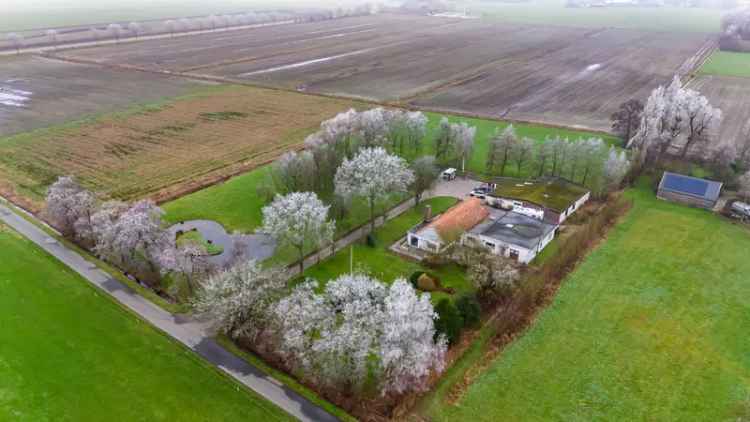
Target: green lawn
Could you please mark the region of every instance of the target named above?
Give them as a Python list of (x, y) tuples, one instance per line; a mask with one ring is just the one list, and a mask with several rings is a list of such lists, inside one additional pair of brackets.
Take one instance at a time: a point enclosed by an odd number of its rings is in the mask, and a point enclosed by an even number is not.
[[(171, 223), (196, 219), (209, 219), (219, 222), (229, 231), (252, 232), (262, 224), (262, 207), (267, 203), (257, 194), (257, 189), (269, 176), (270, 166), (265, 166), (230, 179), (223, 183), (201, 190), (165, 204), (162, 206), (167, 213), (164, 218)], [(490, 120), (451, 116), (450, 121), (465, 122), (478, 128), (473, 157), (467, 164), (467, 170), (481, 174), (485, 172), (485, 164), (490, 139), (497, 129), (502, 131), (509, 123)], [(558, 135), (574, 140), (584, 137), (596, 136), (601, 137), (609, 144), (620, 145), (620, 140), (615, 137), (580, 131), (560, 129), (537, 125), (515, 124), (518, 136), (528, 136), (542, 143), (548, 136)], [(339, 234), (343, 233), (364, 223), (368, 220), (369, 211), (363, 201), (355, 201), (350, 217), (337, 223)], [(443, 115), (434, 113), (425, 113), (429, 117), (428, 132), (425, 140), (426, 145), (421, 154), (430, 154), (434, 148), (433, 141)], [(506, 176), (518, 176), (515, 166), (509, 164)], [(521, 176), (528, 176), (537, 171), (535, 169), (523, 168)], [(413, 151), (405, 151), (406, 159), (412, 159), (414, 155)], [(398, 202), (401, 198), (395, 198), (390, 204)]]
[(0, 225), (0, 309), (2, 314), (0, 334), (0, 420), (27, 421), (57, 420), (76, 421), (120, 420), (124, 421), (291, 420), (283, 411), (225, 377), (190, 351), (175, 343), (150, 326), (124, 310), (53, 258), (6, 227)]
[(716, 50), (712, 54), (700, 69), (699, 73), (704, 74), (725, 76), (746, 77), (750, 78), (750, 53), (734, 52), (723, 51)]
[(210, 243), (205, 239), (201, 233), (196, 230), (192, 230), (180, 235), (177, 237), (176, 242), (177, 246), (183, 246), (189, 243), (197, 245), (203, 254), (213, 256), (223, 253), (224, 249), (221, 245)]
[(594, 28), (608, 27), (661, 32), (665, 31), (711, 33), (718, 33), (722, 10), (678, 7), (621, 7), (599, 8), (565, 8), (563, 0), (533, 0), (528, 2), (474, 1), (468, 6), (468, 10), (475, 14), (481, 14), (485, 19), (513, 23), (545, 25), (556, 25), (573, 27)]
[(750, 295), (750, 230), (728, 222), (708, 212), (656, 200), (650, 189), (643, 184), (626, 195), (634, 199), (634, 207), (621, 223), (609, 233), (607, 242), (590, 254), (576, 271), (568, 277), (551, 306), (542, 313), (529, 332), (512, 344), (471, 386), (455, 407), (441, 401), (433, 401), (426, 412), (431, 420), (520, 420), (695, 421), (747, 420), (750, 416), (750, 307), (746, 298)]
[[(322, 284), (350, 271), (350, 260), (353, 253), (353, 263), (355, 271), (362, 270), (383, 281), (389, 283), (400, 277), (408, 278), (412, 273), (419, 270), (431, 272), (440, 278), (444, 287), (453, 287), (458, 293), (472, 290), (470, 283), (467, 279), (464, 270), (454, 265), (448, 265), (435, 269), (429, 269), (416, 262), (404, 259), (390, 252), (388, 248), (399, 239), (405, 236), (408, 230), (423, 220), (424, 205), (431, 205), (434, 213), (441, 213), (455, 204), (458, 200), (448, 197), (438, 197), (424, 201), (419, 207), (414, 208), (391, 220), (376, 230), (377, 245), (373, 248), (362, 243), (357, 243), (351, 248), (347, 248), (340, 251), (333, 256), (306, 270), (304, 276), (319, 280)], [(450, 296), (442, 293), (432, 293), (433, 301)]]

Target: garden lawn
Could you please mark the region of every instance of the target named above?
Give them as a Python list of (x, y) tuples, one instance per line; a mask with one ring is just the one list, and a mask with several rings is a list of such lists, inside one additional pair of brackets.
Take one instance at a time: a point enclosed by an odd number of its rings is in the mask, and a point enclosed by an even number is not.
[(528, 333), (509, 346), (469, 388), (455, 406), (438, 402), (426, 411), (432, 420), (514, 420), (535, 421), (558, 420), (597, 420), (618, 421), (651, 420), (698, 421), (745, 420), (750, 418), (750, 306), (746, 298), (750, 295), (750, 229), (726, 221), (710, 212), (656, 200), (650, 189), (644, 184), (626, 194), (634, 199), (634, 207), (621, 223), (610, 232), (605, 243), (589, 255), (575, 272), (566, 279), (552, 305), (543, 312)]
[(746, 77), (750, 78), (750, 53), (721, 51), (716, 49), (700, 69), (699, 73), (704, 74), (725, 76)]
[[(271, 166), (267, 165), (232, 178), (227, 181), (190, 194), (162, 205), (166, 213), (165, 218), (169, 223), (198, 219), (207, 219), (217, 221), (230, 231), (252, 232), (262, 224), (262, 208), (267, 204), (264, 198), (258, 195), (258, 188), (268, 181)], [(496, 130), (503, 130), (509, 124), (496, 121), (452, 116), (450, 120), (454, 122), (465, 122), (478, 128), (473, 157), (467, 164), (467, 170), (482, 175), (485, 171), (485, 164), (490, 139)], [(573, 140), (595, 136), (602, 137), (608, 144), (620, 145), (620, 140), (616, 137), (579, 131), (560, 129), (537, 125), (515, 124), (518, 136), (528, 136), (542, 143), (547, 137), (558, 135)], [(346, 220), (337, 222), (337, 230), (340, 235), (367, 222), (369, 218), (369, 210), (364, 201), (355, 201), (352, 211)], [(429, 119), (428, 130), (422, 154), (432, 154), (434, 149), (434, 137), (437, 132), (442, 114), (426, 113)], [(524, 177), (535, 175), (537, 169), (522, 168), (520, 176)], [(517, 176), (518, 173), (514, 164), (509, 164), (505, 176)], [(380, 207), (381, 211), (394, 205), (402, 198), (393, 198), (389, 203)], [(408, 160), (415, 158), (415, 153), (407, 149), (404, 154)]]
[(182, 347), (122, 308), (62, 264), (5, 226), (0, 225), (0, 324), (0, 420), (27, 421), (57, 420), (76, 421), (116, 420), (121, 421), (291, 420), (283, 411), (221, 374), (192, 352)]
[[(447, 265), (436, 269), (432, 268), (428, 269), (416, 262), (404, 259), (389, 251), (389, 247), (398, 240), (406, 235), (408, 230), (422, 221), (425, 205), (430, 205), (434, 213), (441, 213), (455, 204), (458, 200), (448, 197), (436, 197), (425, 201), (418, 207), (410, 210), (391, 220), (376, 230), (375, 234), (377, 241), (375, 247), (370, 247), (363, 243), (358, 243), (352, 246), (353, 250), (346, 248), (305, 271), (305, 277), (313, 278), (320, 281), (322, 285), (335, 278), (350, 271), (350, 252), (353, 252), (354, 271), (362, 271), (385, 282), (390, 283), (401, 277), (408, 279), (410, 275), (416, 271), (427, 271), (440, 278), (444, 287), (453, 287), (457, 291), (456, 295), (473, 290), (464, 270), (455, 265)], [(435, 302), (448, 295), (441, 293), (433, 293), (432, 298)]]

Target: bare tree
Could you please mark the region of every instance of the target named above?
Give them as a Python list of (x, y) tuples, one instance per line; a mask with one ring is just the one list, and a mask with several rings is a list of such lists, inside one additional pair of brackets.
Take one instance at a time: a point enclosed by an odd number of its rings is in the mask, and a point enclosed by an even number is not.
[(436, 164), (435, 156), (423, 156), (413, 162), (411, 168), (414, 174), (414, 182), (411, 188), (415, 197), (415, 203), (418, 205), (424, 192), (432, 188), (435, 184), (439, 176), (440, 172)]
[(176, 21), (172, 20), (168, 20), (164, 22), (164, 26), (168, 33), (170, 33), (170, 37), (173, 37), (175, 32), (177, 28), (177, 24)]
[(496, 149), (498, 157), (500, 160), (500, 175), (505, 176), (505, 169), (513, 151), (519, 141), (512, 123), (500, 133), (496, 133), (491, 142), (491, 147)]
[(118, 43), (122, 34), (122, 27), (120, 24), (116, 23), (112, 23), (107, 26), (107, 30), (115, 39)]
[(15, 33), (11, 33), (7, 35), (7, 37), (11, 44), (16, 50), (17, 54), (20, 54), (20, 49), (23, 47), (24, 43), (24, 39), (22, 35)]
[(128, 30), (132, 33), (135, 38), (139, 38), (143, 30), (142, 29), (141, 25), (137, 22), (132, 22), (128, 24)]
[(534, 140), (527, 137), (524, 137), (515, 145), (512, 151), (513, 160), (516, 162), (517, 168), (517, 177), (522, 177), (522, 172), (523, 166), (531, 157), (533, 153), (535, 144)]
[(642, 111), (643, 113), (644, 106), (642, 102), (636, 99), (631, 99), (621, 104), (617, 112), (613, 113), (611, 117), (613, 131), (623, 137), (625, 143), (629, 142), (633, 135), (637, 132), (640, 125)]
[(58, 43), (58, 31), (54, 29), (48, 29), (45, 33), (49, 42), (53, 45), (54, 48), (56, 48)]

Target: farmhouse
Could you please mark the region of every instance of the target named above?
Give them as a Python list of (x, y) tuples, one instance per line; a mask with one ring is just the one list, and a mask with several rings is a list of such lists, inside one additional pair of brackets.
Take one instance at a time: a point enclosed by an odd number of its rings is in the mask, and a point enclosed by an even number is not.
[(657, 198), (680, 203), (696, 207), (711, 209), (715, 206), (720, 194), (722, 183), (678, 174), (665, 171), (658, 187)]
[(528, 263), (552, 241), (557, 225), (548, 223), (541, 219), (518, 213), (514, 211), (496, 209), (483, 205), (479, 198), (471, 198), (459, 203), (431, 222), (427, 217), (424, 222), (411, 229), (407, 235), (407, 243), (409, 247), (432, 253), (440, 253), (455, 240), (465, 244), (478, 245), (489, 249), (492, 253), (512, 259), (522, 263)]
[(407, 235), (408, 246), (434, 253), (438, 253), (451, 243), (450, 236), (460, 236), (461, 233), (469, 230), (487, 218), (490, 212), (478, 198), (471, 198), (461, 202), (433, 220), (427, 215), (424, 222), (411, 229)]
[(517, 261), (523, 264), (530, 263), (553, 239), (557, 226), (529, 216), (510, 211), (491, 209), (489, 218), (474, 227), (462, 237), (462, 242), (466, 244), (472, 244), (484, 246), (494, 253)]
[(509, 181), (497, 184), (496, 190), (487, 197), (487, 204), (509, 210), (534, 218), (540, 219), (547, 223), (555, 225), (561, 224), (572, 214), (587, 202), (590, 198), (590, 191), (584, 187), (561, 178), (545, 178), (540, 180), (523, 182)]

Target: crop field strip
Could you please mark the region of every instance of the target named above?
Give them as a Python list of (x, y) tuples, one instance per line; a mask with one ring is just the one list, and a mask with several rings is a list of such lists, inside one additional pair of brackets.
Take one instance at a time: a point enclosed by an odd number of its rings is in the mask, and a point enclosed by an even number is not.
[(667, 81), (676, 73), (688, 73), (715, 41), (711, 36), (698, 33), (647, 32), (625, 29), (500, 24), (492, 21), (392, 15), (380, 15), (281, 27), (262, 28), (228, 34), (210, 34), (171, 40), (156, 40), (124, 46), (108, 46), (65, 51), (58, 54), (72, 59), (95, 60), (104, 64), (209, 76), (292, 90), (301, 87), (311, 92), (383, 101), (398, 101), (429, 109), (605, 130), (609, 128), (609, 116), (620, 103), (634, 97), (646, 97), (651, 89)]
[(152, 108), (139, 109), (122, 115), (107, 116), (89, 123), (22, 134), (0, 140), (0, 177), (14, 185), (0, 188), (5, 195), (21, 194), (39, 202), (47, 185), (59, 175), (74, 174), (88, 187), (105, 197), (130, 199), (159, 194), (178, 195), (180, 191), (201, 183), (201, 179), (230, 174), (268, 162), (288, 150), (299, 146), (306, 135), (316, 129), (322, 121), (354, 105), (354, 103), (247, 87), (226, 86), (213, 88)]

